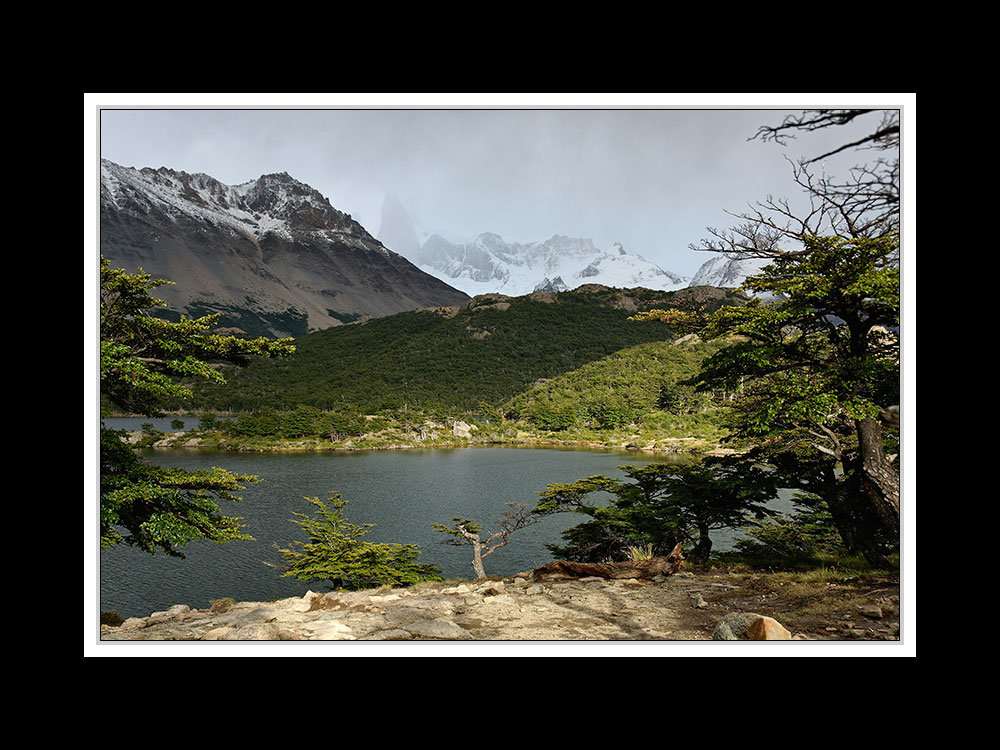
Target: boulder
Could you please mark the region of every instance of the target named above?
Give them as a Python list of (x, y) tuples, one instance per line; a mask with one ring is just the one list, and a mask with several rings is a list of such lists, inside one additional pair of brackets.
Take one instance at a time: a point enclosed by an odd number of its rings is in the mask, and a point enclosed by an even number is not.
[(791, 633), (773, 618), (753, 613), (732, 613), (723, 618), (716, 626), (713, 632), (712, 640), (791, 640)]

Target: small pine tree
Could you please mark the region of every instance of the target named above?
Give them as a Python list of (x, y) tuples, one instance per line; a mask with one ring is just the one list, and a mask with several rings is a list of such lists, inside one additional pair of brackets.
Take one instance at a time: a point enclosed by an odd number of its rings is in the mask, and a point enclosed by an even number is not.
[(295, 512), (293, 522), (306, 531), (309, 539), (307, 543), (293, 542), (300, 550), (278, 548), (288, 565), (282, 576), (308, 580), (330, 580), (334, 589), (358, 590), (383, 586), (407, 586), (426, 580), (442, 580), (441, 571), (434, 566), (415, 562), (420, 553), (417, 545), (367, 542), (361, 539), (374, 528), (373, 524), (355, 525), (344, 518), (344, 509), (347, 503), (338, 493), (331, 493), (329, 503), (315, 498), (304, 498), (317, 509), (313, 517)]

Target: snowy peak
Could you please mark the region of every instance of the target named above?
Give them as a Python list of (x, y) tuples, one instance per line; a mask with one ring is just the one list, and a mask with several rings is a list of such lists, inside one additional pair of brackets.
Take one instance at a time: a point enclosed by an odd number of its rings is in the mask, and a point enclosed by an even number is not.
[(569, 289), (560, 277), (557, 276), (551, 280), (546, 277), (540, 284), (535, 287), (534, 292), (555, 292), (568, 291)]
[(204, 174), (191, 174), (166, 168), (129, 169), (102, 159), (100, 196), (101, 252), (113, 265), (131, 271), (141, 268), (153, 276), (173, 281), (161, 294), (169, 310), (195, 317), (210, 312), (220, 314), (219, 325), (249, 335), (295, 336), (359, 320), (415, 309), (461, 304), (469, 297), (385, 247), (349, 215), (333, 207), (320, 192), (285, 173), (270, 174), (232, 187)]
[(437, 235), (431, 236), (413, 260), (420, 268), (471, 295), (495, 292), (517, 296), (540, 290), (567, 290), (593, 283), (622, 288), (644, 287), (669, 291), (685, 286), (687, 279), (666, 271), (637, 255), (629, 254), (619, 242), (604, 250), (599, 249), (591, 239), (554, 235), (545, 241), (526, 243), (507, 242), (496, 233), (483, 233), (468, 243), (452, 243)]
[(338, 210), (318, 191), (284, 173), (269, 174), (239, 185), (226, 185), (204, 173), (191, 174), (166, 168), (126, 168), (101, 159), (101, 203), (116, 209), (158, 214), (178, 220), (195, 220), (241, 232), (258, 241), (271, 232), (292, 240), (302, 234), (324, 233), (385, 252), (380, 243), (349, 215)]
[(766, 259), (754, 258), (730, 258), (723, 255), (719, 255), (703, 263), (690, 282), (689, 286), (711, 286), (723, 288), (736, 288), (742, 285), (747, 277), (758, 273), (770, 262)]
[(605, 249), (598, 248), (591, 239), (554, 234), (546, 240), (524, 243), (508, 241), (495, 232), (485, 232), (468, 241), (453, 242), (438, 234), (427, 235), (417, 231), (415, 222), (396, 196), (391, 193), (384, 199), (379, 237), (386, 246), (401, 254), (421, 269), (472, 296), (490, 293), (518, 296), (538, 291), (557, 291), (574, 289), (584, 284), (597, 284), (626, 288), (643, 287), (668, 291), (684, 287), (688, 279), (662, 269), (638, 255), (628, 253), (618, 241)]

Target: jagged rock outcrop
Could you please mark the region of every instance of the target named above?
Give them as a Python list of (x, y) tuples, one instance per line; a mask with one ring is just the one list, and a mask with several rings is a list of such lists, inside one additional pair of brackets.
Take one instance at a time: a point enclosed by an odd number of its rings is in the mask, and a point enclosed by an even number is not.
[(100, 197), (100, 251), (114, 265), (134, 272), (137, 268), (175, 283), (156, 290), (171, 311), (192, 316), (220, 312), (220, 325), (255, 335), (295, 336), (368, 317), (377, 317), (420, 308), (463, 304), (469, 296), (421, 270), (400, 255), (386, 248), (351, 216), (333, 207), (318, 191), (284, 173), (266, 175), (242, 185), (228, 186), (205, 174), (190, 174), (165, 168), (135, 170), (102, 159)]

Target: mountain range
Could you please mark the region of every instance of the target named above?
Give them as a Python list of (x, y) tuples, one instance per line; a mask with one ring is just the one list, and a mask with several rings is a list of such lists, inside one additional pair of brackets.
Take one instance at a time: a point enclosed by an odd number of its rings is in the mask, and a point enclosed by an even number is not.
[(697, 285), (736, 287), (754, 267), (718, 256), (705, 263), (692, 280), (666, 270), (617, 244), (601, 250), (589, 239), (554, 235), (547, 240), (526, 243), (508, 242), (495, 233), (482, 233), (469, 242), (451, 242), (439, 234), (420, 233), (403, 205), (392, 194), (385, 200), (378, 239), (348, 214), (336, 209), (320, 192), (284, 173), (270, 174), (236, 186), (227, 185), (206, 174), (192, 174), (163, 167), (134, 169), (102, 159), (100, 187), (100, 249), (113, 266), (174, 282), (155, 291), (165, 302), (164, 316), (220, 314), (219, 326), (224, 332), (295, 337), (347, 323), (419, 309), (462, 305), (472, 296), (489, 293), (518, 296), (539, 291), (567, 291), (586, 285), (671, 291)]
[(413, 220), (395, 195), (389, 194), (383, 204), (379, 237), (382, 242), (406, 257), (421, 269), (442, 279), (472, 296), (489, 293), (517, 296), (538, 291), (567, 291), (589, 283), (620, 288), (642, 287), (670, 292), (688, 286), (689, 279), (661, 268), (637, 254), (630, 253), (618, 242), (605, 249), (598, 248), (590, 238), (574, 238), (556, 234), (547, 240), (525, 243), (507, 241), (498, 234), (485, 232), (466, 242), (453, 242), (438, 234), (432, 234), (423, 239)]
[(485, 232), (468, 241), (454, 242), (420, 227), (395, 194), (388, 193), (383, 203), (378, 239), (422, 269), (473, 296), (493, 292), (516, 296), (539, 291), (567, 291), (589, 283), (628, 289), (638, 287), (667, 291), (696, 286), (737, 287), (750, 275), (759, 272), (766, 262), (756, 259), (744, 259), (715, 255), (701, 265), (691, 278), (664, 269), (637, 254), (628, 252), (619, 242), (603, 249), (596, 247), (591, 239), (554, 235), (546, 240), (527, 243), (510, 242), (495, 233)]
[(155, 290), (173, 314), (195, 316), (219, 312), (221, 327), (253, 335), (297, 336), (369, 317), (378, 317), (420, 308), (463, 304), (469, 296), (420, 269), (373, 237), (351, 216), (333, 207), (318, 191), (284, 173), (267, 175), (233, 187), (204, 174), (190, 174), (166, 168), (127, 168), (102, 159), (100, 187), (100, 250), (113, 265), (133, 272), (139, 269), (175, 283)]

